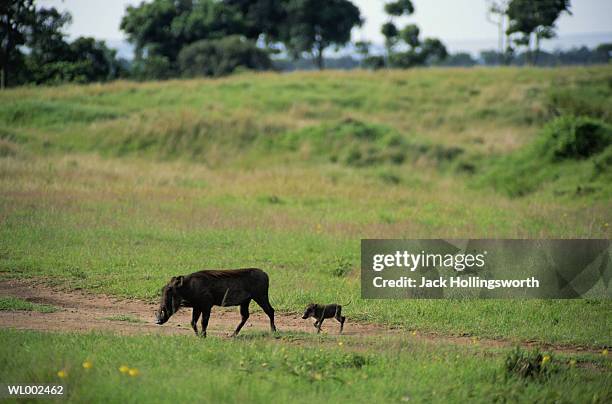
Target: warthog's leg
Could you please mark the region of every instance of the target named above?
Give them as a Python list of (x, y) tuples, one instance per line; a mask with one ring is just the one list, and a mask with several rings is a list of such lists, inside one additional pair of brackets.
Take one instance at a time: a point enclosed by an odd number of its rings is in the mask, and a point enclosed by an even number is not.
[(240, 305), (240, 312), (242, 319), (232, 336), (237, 336), (241, 329), (249, 318), (249, 311), (250, 299)]
[(192, 313), (192, 318), (191, 325), (197, 337), (198, 335), (198, 333), (197, 322), (201, 314), (201, 310), (197, 308), (194, 307)]
[(202, 337), (206, 337), (206, 332), (210, 316), (212, 306), (209, 306), (202, 309), (202, 315), (201, 324), (202, 330), (201, 335)]
[(343, 329), (343, 327), (346, 317), (342, 316), (341, 313), (341, 307), (338, 307), (338, 308), (335, 314), (335, 317), (338, 322), (340, 322), (340, 333), (342, 333)]
[(323, 324), (324, 319), (323, 317), (318, 320), (317, 330), (317, 334), (320, 333), (322, 324)]
[(259, 305), (268, 316), (270, 320), (270, 324), (271, 330), (272, 332), (276, 332), (277, 330), (275, 326), (274, 319), (274, 310), (270, 304), (269, 301), (267, 294), (256, 298), (254, 298), (255, 302)]

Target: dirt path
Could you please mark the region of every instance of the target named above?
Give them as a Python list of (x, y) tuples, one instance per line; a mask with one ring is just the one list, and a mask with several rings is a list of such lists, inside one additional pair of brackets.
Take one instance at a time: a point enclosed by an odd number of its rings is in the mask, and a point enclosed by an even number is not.
[[(0, 327), (49, 331), (87, 331), (98, 330), (127, 335), (136, 334), (194, 334), (191, 325), (191, 309), (183, 308), (177, 313), (163, 326), (154, 325), (154, 313), (159, 306), (138, 300), (131, 299), (127, 300), (100, 294), (94, 294), (77, 291), (64, 291), (51, 288), (41, 281), (25, 280), (2, 280), (0, 284), (0, 297), (14, 296), (35, 303), (51, 305), (61, 309), (52, 313), (44, 313), (29, 311), (0, 311)], [(238, 307), (219, 308), (214, 307), (208, 327), (208, 335), (230, 335), (241, 320)], [(289, 331), (314, 332), (312, 321), (302, 320), (300, 316), (276, 313), (276, 326), (281, 330)], [(352, 324), (345, 325), (344, 335), (380, 335), (385, 331), (385, 327), (369, 324)], [(252, 313), (243, 330), (269, 330), (269, 319), (262, 311)], [(321, 332), (338, 333), (338, 322), (325, 323)], [(121, 316), (128, 316), (137, 322), (116, 320)], [(251, 310), (258, 306), (253, 302)]]
[[(46, 331), (68, 331), (72, 332), (105, 331), (123, 335), (148, 334), (174, 335), (179, 334), (194, 335), (190, 325), (191, 317), (191, 309), (182, 309), (163, 326), (153, 324), (156, 305), (133, 299), (129, 300), (98, 294), (94, 294), (77, 291), (65, 291), (52, 288), (40, 280), (0, 280), (0, 297), (16, 297), (35, 303), (52, 305), (61, 309), (52, 313), (44, 313), (28, 311), (0, 311), (0, 327)], [(239, 308), (214, 308), (209, 324), (208, 335), (229, 336), (240, 321)], [(347, 337), (356, 336), (374, 336), (405, 335), (410, 332), (374, 324), (356, 323), (347, 321), (343, 335)], [(300, 315), (276, 314), (276, 326), (282, 331), (295, 331), (311, 333), (315, 331), (311, 321), (302, 320)], [(474, 338), (418, 333), (410, 333), (411, 337), (430, 343), (475, 344)], [(526, 342), (522, 342), (525, 347), (539, 346), (550, 351), (569, 353), (599, 352), (592, 349), (573, 346), (559, 346)], [(269, 330), (268, 318), (261, 312), (252, 313), (242, 332), (257, 330)], [(501, 347), (517, 345), (514, 341), (479, 339), (475, 342), (486, 347)], [(333, 336), (339, 331), (336, 321), (330, 321), (323, 327), (322, 332)], [(136, 321), (123, 321), (117, 319), (123, 316)]]

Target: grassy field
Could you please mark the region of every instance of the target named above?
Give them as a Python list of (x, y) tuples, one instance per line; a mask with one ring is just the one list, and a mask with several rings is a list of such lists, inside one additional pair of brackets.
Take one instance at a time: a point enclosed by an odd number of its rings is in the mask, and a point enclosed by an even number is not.
[[(248, 74), (221, 79), (11, 89), (0, 94), (0, 277), (45, 277), (51, 284), (155, 301), (161, 286), (172, 276), (205, 268), (262, 267), (271, 275), (271, 302), (278, 311), (296, 313), (311, 301), (349, 303), (348, 318), (428, 332), (603, 347), (612, 346), (611, 300), (366, 301), (359, 298), (359, 247), (361, 238), (610, 238), (612, 216), (612, 67), (549, 69), (417, 69), (408, 71)], [(548, 401), (595, 401), (610, 393), (610, 374), (571, 370), (558, 374), (545, 385), (499, 380), (503, 354), (484, 361), (478, 349), (443, 347), (440, 355), (432, 348), (409, 345), (388, 349), (361, 339), (356, 350), (377, 358), (362, 368), (345, 367), (344, 349), (324, 345), (326, 362), (313, 350), (275, 340), (198, 341), (176, 338), (53, 335), (53, 346), (77, 344), (78, 351), (53, 350), (39, 370), (18, 364), (29, 356), (0, 357), (17, 368), (6, 375), (33, 380), (55, 374), (59, 362), (78, 368), (94, 344), (104, 345), (94, 371), (109, 379), (96, 387), (75, 387), (76, 398), (101, 400), (104, 387), (120, 383), (138, 389), (143, 399), (176, 386), (158, 382), (192, 374), (208, 386), (207, 393), (231, 402), (246, 394), (261, 402), (279, 389), (279, 399), (295, 397), (291, 385), (298, 386), (304, 400), (340, 398), (350, 390), (350, 398), (433, 398), (502, 397)], [(149, 357), (147, 377), (130, 381), (115, 371), (124, 356), (132, 362)], [(256, 378), (241, 377), (246, 387), (230, 394), (232, 380), (219, 371), (227, 363), (235, 376), (240, 360), (257, 368)], [(2, 331), (3, 346), (23, 337), (23, 352), (32, 352), (48, 338), (39, 334)], [(566, 139), (571, 127), (592, 131), (602, 140), (585, 151)], [(282, 346), (294, 362), (321, 360), (323, 368), (294, 375), (278, 351)], [(180, 380), (177, 389), (187, 400), (192, 383)], [(341, 379), (311, 380), (317, 373), (339, 374)], [(368, 377), (345, 390), (344, 382)], [(270, 369), (258, 368), (267, 356)], [(170, 362), (165, 371), (155, 365)]]
[(5, 311), (14, 311), (18, 310), (29, 311), (34, 311), (44, 313), (48, 313), (56, 311), (58, 309), (55, 307), (50, 305), (33, 303), (22, 299), (11, 297), (0, 297), (0, 310)]
[[(322, 339), (312, 335), (281, 334), (270, 342), (270, 337), (252, 334), (232, 340), (209, 338), (204, 342), (194, 337), (121, 337), (97, 334), (82, 335), (64, 334), (47, 335), (33, 332), (2, 331), (0, 335), (5, 343), (0, 346), (0, 379), (34, 383), (43, 380), (64, 384), (70, 402), (158, 402), (163, 396), (175, 401), (236, 402), (381, 402), (456, 402), (468, 400), (472, 402), (510, 401), (549, 402), (606, 402), (610, 397), (609, 360), (587, 355), (573, 357), (553, 356), (546, 365), (548, 372), (529, 383), (504, 371), (507, 351), (483, 350), (479, 346), (427, 345), (412, 342), (409, 337), (397, 339)], [(118, 369), (123, 365), (139, 373), (133, 376)], [(37, 352), (36, 366), (32, 366), (30, 352)], [(86, 361), (92, 366), (88, 370), (82, 366)]]

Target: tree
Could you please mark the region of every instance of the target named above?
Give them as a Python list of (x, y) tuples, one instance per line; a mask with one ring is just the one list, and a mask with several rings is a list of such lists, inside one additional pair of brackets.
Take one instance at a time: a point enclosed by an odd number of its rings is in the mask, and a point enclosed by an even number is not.
[[(418, 26), (414, 24), (408, 24), (399, 31), (393, 21), (393, 17), (408, 16), (413, 14), (415, 10), (410, 0), (397, 0), (385, 4), (384, 8), (386, 13), (389, 14), (390, 20), (383, 24), (381, 31), (385, 37), (385, 43), (387, 50), (387, 65), (393, 67), (408, 68), (421, 65), (435, 63), (439, 63), (446, 58), (448, 54), (446, 48), (440, 40), (433, 38), (427, 38), (423, 41), (419, 38), (420, 34), (420, 30)], [(405, 50), (396, 52), (393, 47), (403, 42)]]
[(34, 22), (27, 37), (26, 46), (31, 50), (28, 56), (31, 64), (41, 65), (40, 66), (57, 61), (71, 59), (70, 47), (66, 40), (66, 35), (63, 31), (64, 27), (72, 22), (71, 15), (66, 12), (62, 13), (54, 8), (43, 8), (36, 10), (34, 17)]
[(174, 71), (178, 70), (178, 55), (182, 48), (198, 41), (219, 39), (234, 35), (239, 35), (255, 41), (263, 35), (266, 42), (278, 40), (280, 24), (284, 18), (285, 10), (281, 5), (287, 0), (154, 0), (149, 3), (142, 2), (137, 6), (129, 6), (121, 22), (120, 28), (126, 32), (129, 41), (135, 45), (137, 70), (147, 78), (154, 78), (150, 74), (158, 74), (157, 78), (165, 78), (173, 75)]
[(26, 43), (27, 34), (34, 24), (35, 12), (34, 0), (12, 0), (0, 2), (0, 89), (4, 89), (10, 82), (13, 68), (19, 65), (23, 64), (23, 55), (18, 48)]
[(510, 0), (486, 0), (487, 4), (487, 20), (498, 27), (498, 64), (506, 64), (506, 59), (504, 56), (506, 50), (504, 41), (507, 35), (505, 31), (505, 27), (507, 18), (507, 11)]
[(441, 64), (442, 66), (459, 67), (471, 67), (477, 64), (477, 61), (473, 59), (472, 55), (466, 52), (460, 52), (453, 54), (449, 55)]
[(352, 28), (361, 25), (362, 21), (359, 9), (350, 0), (287, 0), (286, 9), (286, 18), (280, 29), (280, 39), (293, 57), (297, 58), (304, 54), (311, 54), (319, 70), (324, 68), (323, 53), (326, 48), (332, 45), (338, 47), (344, 45), (350, 41)]
[(445, 60), (448, 56), (448, 52), (445, 46), (439, 39), (435, 38), (426, 38), (423, 43), (421, 47), (421, 53), (425, 55), (425, 64), (438, 64)]
[(389, 22), (384, 23), (381, 28), (381, 32), (385, 38), (385, 47), (387, 51), (387, 59), (391, 56), (393, 49), (398, 40), (399, 31), (396, 26), (392, 21), (387, 21)]
[(400, 35), (401, 38), (409, 47), (414, 48), (418, 47), (420, 44), (419, 36), (420, 34), (420, 29), (414, 24), (407, 25), (401, 30)]
[(607, 64), (610, 60), (610, 56), (612, 55), (612, 43), (603, 43), (598, 45), (593, 52), (594, 54), (593, 58), (595, 63), (603, 63)]
[(399, 17), (405, 15), (407, 16), (413, 14), (415, 10), (411, 0), (397, 0), (392, 2), (385, 4), (384, 9), (387, 14), (391, 16)]
[(178, 59), (181, 72), (185, 77), (204, 76), (212, 76), (216, 77), (229, 74), (240, 68), (259, 70), (269, 69), (271, 66), (271, 62), (267, 52), (259, 48), (251, 41), (244, 39), (239, 36), (229, 36), (221, 39), (197, 41), (183, 48), (179, 54)]
[[(181, 26), (174, 25), (174, 21), (182, 14), (193, 9), (191, 2), (175, 2), (171, 0), (155, 0), (150, 3), (141, 2), (137, 7), (128, 6), (119, 26), (127, 35), (128, 41), (134, 45), (137, 61), (148, 55), (162, 56), (174, 61), (182, 45), (180, 39), (184, 26), (190, 23), (184, 16)], [(193, 23), (191, 28), (195, 29)]]
[(382, 25), (381, 32), (385, 38), (385, 47), (387, 51), (387, 61), (391, 61), (393, 50), (399, 39), (400, 32), (393, 21), (393, 17), (409, 16), (414, 13), (414, 7), (411, 0), (397, 0), (385, 4), (384, 7), (385, 12), (389, 15), (390, 19)]
[(355, 42), (355, 49), (357, 53), (361, 56), (361, 59), (364, 59), (368, 57), (370, 53), (370, 48), (372, 45), (371, 41), (362, 40), (360, 41)]
[(377, 70), (385, 67), (385, 63), (384, 57), (375, 55), (370, 55), (370, 49), (373, 44), (369, 41), (362, 40), (355, 42), (355, 48), (356, 52), (360, 55), (359, 63), (359, 67)]
[(87, 74), (87, 81), (103, 81), (118, 77), (120, 74), (121, 67), (119, 62), (116, 57), (116, 50), (108, 48), (104, 41), (97, 40), (91, 37), (79, 37), (69, 45), (73, 63), (87, 61), (89, 68)]
[(286, 11), (284, 6), (285, 0), (222, 0), (223, 4), (228, 7), (233, 7), (240, 15), (243, 22), (243, 30), (242, 34), (247, 38), (256, 41), (262, 36), (265, 42), (268, 43), (278, 40), (280, 34), (279, 28), (286, 17)]
[[(531, 56), (531, 64), (536, 64), (541, 40), (556, 37), (556, 28), (555, 23), (559, 16), (564, 12), (571, 14), (570, 9), (570, 0), (511, 0), (508, 6), (507, 13), (509, 20), (508, 35), (519, 34), (521, 35), (513, 41), (518, 45), (526, 46), (528, 52)], [(531, 52), (532, 46), (532, 42), (535, 42), (535, 52)]]

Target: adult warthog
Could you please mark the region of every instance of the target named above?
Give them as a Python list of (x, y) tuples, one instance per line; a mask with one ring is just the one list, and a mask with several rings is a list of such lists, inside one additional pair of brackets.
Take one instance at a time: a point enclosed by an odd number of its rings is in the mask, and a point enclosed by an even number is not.
[(201, 335), (205, 337), (212, 306), (239, 306), (242, 319), (232, 336), (236, 336), (249, 318), (249, 305), (252, 299), (260, 306), (270, 319), (270, 325), (272, 332), (276, 331), (274, 320), (274, 310), (270, 304), (268, 296), (269, 282), (268, 275), (262, 270), (254, 268), (231, 270), (208, 270), (196, 272), (189, 275), (173, 277), (167, 285), (163, 287), (160, 307), (156, 314), (156, 323), (160, 325), (165, 323), (182, 306), (193, 308), (191, 325), (198, 336), (197, 322), (201, 314)]

